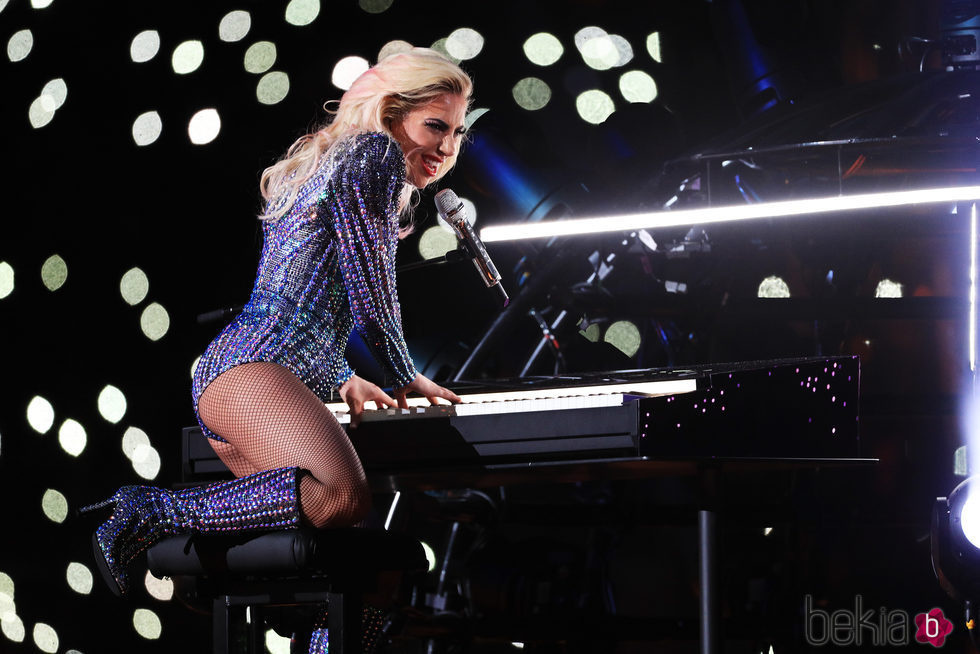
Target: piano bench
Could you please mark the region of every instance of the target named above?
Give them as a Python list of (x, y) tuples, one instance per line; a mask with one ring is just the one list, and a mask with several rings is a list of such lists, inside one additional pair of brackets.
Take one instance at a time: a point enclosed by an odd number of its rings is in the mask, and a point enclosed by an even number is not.
[(247, 652), (264, 652), (264, 639), (256, 615), (273, 607), (299, 607), (326, 603), (329, 607), (327, 620), (330, 654), (360, 654), (362, 594), (376, 589), (379, 573), (393, 571), (405, 572), (427, 570), (428, 563), (420, 542), (408, 535), (376, 529), (348, 528), (324, 529), (301, 528), (247, 535), (233, 534), (184, 535), (167, 538), (151, 547), (147, 553), (148, 568), (156, 577), (172, 577), (177, 588), (190, 588), (193, 599), (210, 601), (213, 607), (212, 632), (214, 654), (227, 654), (238, 649), (239, 638), (245, 637)]

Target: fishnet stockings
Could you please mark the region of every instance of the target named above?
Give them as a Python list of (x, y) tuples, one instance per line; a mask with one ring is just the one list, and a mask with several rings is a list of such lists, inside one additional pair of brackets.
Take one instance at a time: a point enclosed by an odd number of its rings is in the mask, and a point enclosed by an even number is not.
[(223, 373), (209, 385), (199, 399), (199, 414), (204, 425), (228, 442), (210, 441), (217, 454), (233, 473), (240, 477), (263, 470), (295, 466), (304, 471), (300, 483), (300, 511), (306, 521), (316, 527), (353, 525), (364, 518), (370, 506), (370, 494), (360, 461), (344, 430), (319, 398), (293, 374), (276, 363), (255, 362), (237, 366)]

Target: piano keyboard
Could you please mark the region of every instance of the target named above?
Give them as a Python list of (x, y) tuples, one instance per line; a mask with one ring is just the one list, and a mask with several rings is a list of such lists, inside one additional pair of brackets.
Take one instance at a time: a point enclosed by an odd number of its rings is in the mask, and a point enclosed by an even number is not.
[[(366, 409), (362, 416), (362, 422), (369, 422), (416, 418), (490, 415), (544, 411), (557, 411), (618, 406), (637, 398), (680, 394), (694, 391), (698, 386), (695, 378), (633, 382), (559, 388), (460, 394), (461, 402), (457, 404), (442, 403), (431, 406), (426, 398), (408, 398), (409, 409)], [(342, 402), (326, 404), (341, 424), (349, 424), (350, 418), (347, 405)]]

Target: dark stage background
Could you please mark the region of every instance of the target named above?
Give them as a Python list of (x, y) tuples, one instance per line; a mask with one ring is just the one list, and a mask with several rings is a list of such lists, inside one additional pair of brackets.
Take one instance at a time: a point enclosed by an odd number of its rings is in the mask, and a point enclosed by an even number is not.
[[(189, 394), (191, 366), (221, 325), (197, 323), (197, 315), (246, 301), (260, 246), (258, 176), (298, 135), (324, 118), (323, 103), (342, 94), (330, 81), (335, 62), (350, 55), (374, 62), (381, 47), (394, 38), (428, 46), (466, 26), (483, 35), (482, 50), (462, 64), (475, 78), (478, 118), (457, 170), (441, 183), (474, 203), (478, 226), (567, 214), (583, 216), (661, 208), (675, 194), (686, 207), (705, 202), (704, 193), (679, 186), (716, 162), (716, 204), (804, 197), (830, 189), (888, 190), (975, 183), (978, 125), (975, 77), (943, 74), (941, 52), (922, 40), (940, 38), (943, 3), (938, 0), (707, 0), (425, 3), (278, 1), (137, 3), (0, 0), (0, 29), (8, 54), (0, 63), (0, 138), (4, 167), (0, 260), (0, 516), (0, 652), (208, 651), (209, 620), (171, 599), (167, 583), (118, 601), (97, 577), (88, 539), (95, 522), (72, 517), (76, 509), (130, 483), (174, 484), (180, 480), (180, 429), (194, 423)], [(513, 297), (556, 248), (580, 249), (580, 256), (529, 305), (549, 322), (564, 307), (574, 316), (559, 332), (563, 361), (546, 352), (527, 368), (529, 374), (653, 367), (811, 355), (856, 354), (863, 360), (862, 455), (881, 459), (878, 466), (731, 477), (723, 556), (726, 652), (785, 652), (807, 649), (806, 597), (824, 611), (864, 607), (915, 614), (939, 606), (958, 623), (945, 648), (967, 651), (957, 606), (939, 590), (930, 565), (928, 533), (930, 504), (953, 487), (971, 383), (968, 347), (969, 217), (964, 205), (929, 207), (742, 223), (693, 232), (653, 231), (656, 250), (631, 240), (602, 286), (588, 285), (589, 254), (619, 251), (623, 234), (555, 244), (492, 244), (490, 250)], [(448, 651), (511, 651), (518, 640), (534, 651), (695, 651), (697, 608), (692, 479), (548, 485), (486, 491), (495, 502), (493, 526), (467, 525), (469, 554), (455, 573), (470, 584), (454, 606), (470, 634), (447, 636), (437, 646)], [(408, 341), (419, 366), (436, 379), (450, 379), (497, 315), (492, 298), (466, 263), (407, 270), (398, 279)], [(541, 333), (527, 316), (470, 371), (470, 377), (517, 377)], [(631, 58), (590, 68), (573, 41), (589, 25), (619, 36), (631, 47)], [(435, 222), (431, 190), (421, 195), (416, 232), (401, 244), (400, 264), (420, 262), (419, 245)], [(564, 46), (560, 59), (545, 67), (530, 62), (521, 45), (538, 32), (549, 32)], [(580, 115), (575, 98), (589, 89), (604, 91), (616, 110), (595, 125)], [(192, 144), (186, 128), (198, 110), (217, 109), (221, 130), (206, 144)], [(529, 76), (548, 86), (551, 99), (534, 111), (519, 106), (512, 89)], [(204, 60), (191, 72), (175, 75), (170, 58), (180, 43), (201, 41)], [(643, 102), (628, 102), (619, 85), (626, 71), (642, 71), (656, 83)], [(238, 41), (219, 40), (219, 23), (233, 9), (248, 12), (251, 27)], [(288, 74), (288, 93), (272, 105), (256, 101), (267, 71)], [(411, 525), (439, 554), (448, 522), (428, 514)], [(159, 51), (146, 62), (133, 62), (130, 44), (145, 29), (159, 32)], [(155, 141), (137, 146), (133, 128), (138, 116), (156, 111), (162, 127)], [(276, 44), (272, 63), (244, 69), (245, 52), (262, 40)], [(786, 282), (791, 299), (758, 299), (757, 288), (770, 275)], [(857, 145), (800, 150), (799, 143), (851, 138)], [(874, 297), (885, 279), (902, 285), (902, 298)], [(318, 6), (316, 17), (301, 27), (283, 18)], [(595, 343), (579, 334), (578, 319), (599, 325)], [(626, 342), (615, 340), (607, 327), (626, 320)], [(423, 651), (421, 640), (402, 639), (398, 651)], [(746, 149), (789, 145), (753, 159)]]

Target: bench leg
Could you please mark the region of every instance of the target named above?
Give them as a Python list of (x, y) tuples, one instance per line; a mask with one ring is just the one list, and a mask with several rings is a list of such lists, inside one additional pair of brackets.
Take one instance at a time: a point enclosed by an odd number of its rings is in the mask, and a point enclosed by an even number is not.
[(329, 593), (327, 623), (328, 629), (329, 654), (361, 654), (361, 640), (362, 636), (361, 615), (361, 599), (359, 593)]

